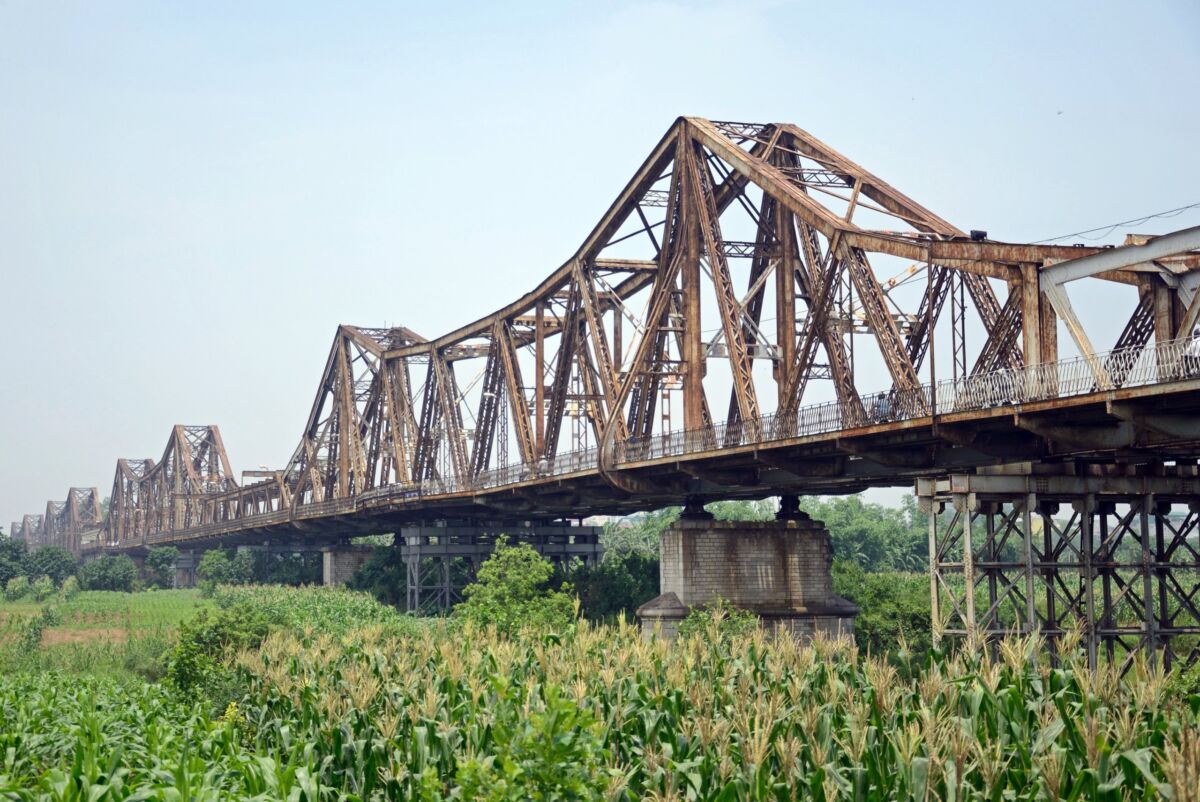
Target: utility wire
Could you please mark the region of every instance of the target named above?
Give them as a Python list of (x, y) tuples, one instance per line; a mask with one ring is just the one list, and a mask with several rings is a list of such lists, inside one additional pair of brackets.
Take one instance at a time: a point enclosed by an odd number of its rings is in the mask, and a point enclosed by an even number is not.
[[(1038, 241), (1031, 244), (1043, 244), (1073, 237), (1080, 237), (1092, 241), (1102, 239), (1110, 234), (1114, 230), (1122, 226), (1137, 225), (1154, 219), (1175, 217), (1188, 210), (1200, 208), (1200, 202), (1190, 204), (1139, 218), (1115, 223), (1110, 225), (1076, 232)], [(1102, 232), (1097, 236), (1091, 237), (1083, 235), (1093, 234), (1097, 232)]]

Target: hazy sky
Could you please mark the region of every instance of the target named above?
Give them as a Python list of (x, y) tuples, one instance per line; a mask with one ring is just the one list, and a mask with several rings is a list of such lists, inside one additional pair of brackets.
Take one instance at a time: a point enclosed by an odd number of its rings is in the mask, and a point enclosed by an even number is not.
[[(283, 465), (299, 438), (336, 324), (403, 324), (430, 337), (490, 311), (527, 288), (569, 256), (666, 128), (680, 114), (739, 120), (795, 122), (962, 228), (985, 228), (997, 240), (1036, 240), (1200, 201), (1200, 7), (1195, 3), (749, 3), (743, 2), (400, 4), (26, 2), (0, 1), (0, 286), (5, 326), (0, 345), (0, 526), (64, 497), (70, 485), (98, 486), (108, 495), (116, 457), (159, 457), (173, 423), (218, 423), (236, 470)], [(1200, 223), (1194, 212), (1139, 227), (1153, 233)], [(1094, 320), (1106, 316), (1100, 301), (1085, 311)]]

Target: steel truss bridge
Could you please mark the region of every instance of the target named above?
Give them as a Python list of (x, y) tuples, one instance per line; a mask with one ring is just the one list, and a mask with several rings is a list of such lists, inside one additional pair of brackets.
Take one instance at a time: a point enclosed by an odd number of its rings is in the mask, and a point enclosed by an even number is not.
[[(1139, 557), (1115, 602), (1135, 605), (1144, 625), (1131, 636), (1152, 644), (1200, 631), (1196, 585), (1200, 367), (1195, 337), (1200, 309), (1200, 229), (1129, 238), (1123, 247), (1001, 243), (957, 228), (797, 126), (677, 119), (573, 255), (532, 290), (481, 319), (429, 340), (406, 328), (338, 327), (300, 442), (281, 469), (234, 474), (216, 426), (174, 426), (160, 458), (118, 459), (106, 517), (101, 515), (97, 491), (72, 489), (66, 502), (13, 524), (13, 532), (33, 544), (57, 543), (88, 554), (170, 544), (186, 548), (251, 543), (308, 543), (440, 522), (546, 522), (708, 500), (848, 492), (927, 481), (922, 498), (930, 512), (935, 597), (961, 587), (942, 575), (964, 574), (971, 587), (989, 585), (994, 609), (978, 609), (961, 593), (940, 608), (946, 632), (999, 631), (1007, 603), (1053, 630), (1065, 621), (1055, 610), (1032, 612), (1034, 590), (1025, 583), (1067, 559), (1039, 534), (1057, 525), (1053, 504), (1074, 503), (1089, 522), (1110, 508), (1104, 482), (1125, 493), (1115, 503), (1172, 522), (1166, 540), (1133, 526)], [(1025, 557), (976, 560), (949, 557), (933, 530), (947, 504), (967, 519), (979, 515), (980, 503), (1007, 510)], [(1108, 350), (1098, 349), (1067, 291), (1102, 285), (1126, 289), (1127, 305), (1106, 315), (1106, 328), (1120, 332)], [(952, 491), (953, 477), (1008, 474), (1021, 464), (1029, 482), (1000, 493)], [(1057, 477), (1056, 496), (1039, 506), (1036, 476)], [(1082, 610), (1083, 599), (1072, 591), (1066, 609)], [(1078, 552), (1079, 535), (1062, 540)]]

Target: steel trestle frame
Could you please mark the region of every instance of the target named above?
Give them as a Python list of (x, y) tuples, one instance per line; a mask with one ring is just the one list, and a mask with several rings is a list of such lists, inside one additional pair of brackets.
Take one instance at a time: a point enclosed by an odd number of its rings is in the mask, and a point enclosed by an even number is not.
[(1077, 476), (1024, 466), (1019, 474), (955, 475), (945, 479), (918, 481), (917, 491), (920, 508), (928, 514), (931, 597), (935, 642), (950, 637), (981, 644), (1015, 634), (1037, 633), (1047, 639), (1052, 656), (1069, 633), (1078, 632), (1092, 668), (1103, 662), (1126, 667), (1139, 651), (1168, 668), (1178, 662), (1190, 662), (1200, 656), (1200, 480), (1190, 476)]

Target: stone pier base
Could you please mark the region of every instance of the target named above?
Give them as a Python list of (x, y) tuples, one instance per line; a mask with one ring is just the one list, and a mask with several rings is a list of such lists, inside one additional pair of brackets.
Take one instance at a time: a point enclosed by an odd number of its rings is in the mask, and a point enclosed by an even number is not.
[(374, 550), (374, 546), (340, 545), (322, 549), (322, 574), (323, 584), (329, 586), (347, 584), (354, 574), (369, 558)]
[(196, 584), (196, 568), (199, 562), (199, 557), (195, 551), (191, 550), (180, 549), (175, 562), (175, 588), (193, 588)]
[(718, 598), (757, 614), (765, 626), (806, 640), (819, 631), (835, 636), (852, 634), (858, 607), (833, 593), (831, 571), (833, 553), (829, 535), (822, 522), (812, 520), (800, 514), (793, 520), (743, 522), (683, 518), (661, 535), (660, 595), (636, 611), (644, 632), (658, 631), (662, 637), (674, 637), (680, 623), (694, 607), (705, 606)]

